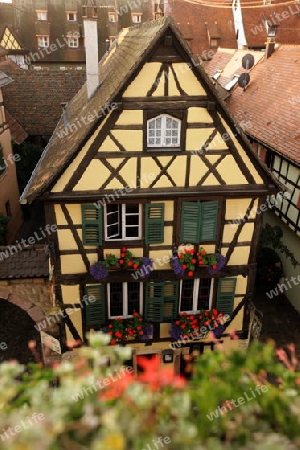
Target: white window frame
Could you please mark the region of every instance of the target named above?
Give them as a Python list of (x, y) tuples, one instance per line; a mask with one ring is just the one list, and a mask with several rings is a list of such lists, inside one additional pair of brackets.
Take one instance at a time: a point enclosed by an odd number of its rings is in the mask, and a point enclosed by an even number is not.
[[(193, 309), (189, 311), (183, 310), (181, 310), (182, 291), (183, 283), (184, 279), (180, 281), (180, 289), (179, 308), (179, 313), (181, 313), (185, 312), (188, 314), (194, 314), (199, 312), (201, 310), (197, 310), (198, 297), (200, 284), (201, 284), (201, 278), (197, 278), (199, 279), (194, 279), (193, 294)], [(212, 306), (213, 295), (214, 279), (212, 278), (211, 280), (209, 298), (209, 310), (211, 310)]]
[[(79, 48), (79, 40), (78, 36), (69, 35), (67, 38), (68, 38), (68, 47), (71, 48)], [(72, 43), (74, 44), (76, 45), (72, 45)]]
[[(170, 115), (165, 114), (161, 114), (161, 115), (155, 117), (147, 120), (147, 147), (150, 148), (162, 148), (160, 147), (169, 148), (180, 148), (181, 126), (181, 120), (174, 117)], [(177, 142), (176, 144), (172, 143), (168, 144), (167, 145), (166, 140), (170, 136), (166, 136), (166, 132), (168, 131), (166, 127), (166, 123), (168, 118), (170, 118), (173, 120), (178, 123), (177, 136)], [(161, 131), (160, 142), (157, 144), (150, 144), (150, 138), (153, 138), (150, 134), (150, 125), (153, 121), (157, 122), (155, 121), (160, 118), (162, 119)], [(155, 134), (154, 139), (155, 139), (156, 141), (157, 137)], [(154, 131), (156, 131), (156, 127), (155, 125)], [(173, 131), (173, 128), (171, 128), (171, 131)], [(172, 134), (170, 137), (172, 138)]]
[[(38, 47), (41, 48), (49, 48), (50, 44), (50, 36), (48, 35), (39, 35), (37, 36), (38, 42)], [(41, 41), (42, 39), (44, 42), (43, 44)]]
[[(72, 22), (77, 22), (78, 18), (78, 14), (77, 11), (68, 11), (66, 12), (67, 16), (67, 21)], [(72, 19), (71, 20), (70, 15), (74, 15), (74, 18)]]
[[(142, 21), (142, 13), (132, 13), (131, 15), (132, 21), (133, 23), (140, 24)], [(136, 19), (138, 20), (135, 20)]]
[[(123, 305), (123, 315), (111, 316), (110, 313), (110, 302), (111, 296), (110, 287), (110, 283), (107, 284), (107, 289), (108, 309), (108, 318), (110, 319), (114, 319), (118, 317), (125, 319), (134, 317), (132, 315), (128, 315), (128, 283), (123, 281), (122, 285)], [(136, 312), (139, 312), (142, 316), (143, 312), (143, 283), (138, 283), (139, 285), (139, 311)]]
[(130, 213), (126, 213), (126, 206), (129, 204), (116, 204), (119, 205), (118, 220), (119, 221), (114, 223), (117, 224), (118, 222), (119, 230), (121, 227), (121, 233), (122, 237), (118, 238), (112, 238), (108, 237), (108, 233), (107, 231), (109, 226), (111, 226), (107, 224), (107, 215), (111, 213), (107, 213), (107, 205), (104, 205), (104, 223), (105, 237), (105, 241), (109, 242), (118, 241), (126, 241), (139, 240), (141, 239), (142, 217), (142, 204), (138, 204), (139, 208), (139, 212), (133, 214), (139, 216), (139, 226), (138, 224), (139, 230), (137, 237), (126, 237), (126, 224), (125, 219), (127, 215), (131, 215)]
[(117, 13), (113, 12), (108, 12), (108, 19), (110, 23), (116, 23), (118, 22), (118, 18)]
[(38, 21), (47, 21), (48, 19), (48, 11), (46, 10), (36, 10), (37, 18)]

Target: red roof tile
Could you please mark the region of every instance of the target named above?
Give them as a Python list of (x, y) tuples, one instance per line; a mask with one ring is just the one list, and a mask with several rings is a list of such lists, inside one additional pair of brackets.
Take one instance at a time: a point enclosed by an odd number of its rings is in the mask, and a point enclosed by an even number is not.
[(245, 131), (258, 140), (292, 160), (300, 164), (300, 134), (299, 130), (300, 114), (300, 97), (299, 90), (300, 68), (300, 46), (280, 46), (269, 58), (258, 63), (250, 72), (251, 81), (246, 91), (239, 87), (235, 89), (227, 101), (228, 108), (238, 122), (248, 122)]
[(267, 34), (266, 29), (264, 24), (266, 19), (272, 25), (279, 24), (276, 35), (276, 42), (283, 44), (300, 44), (300, 4), (293, 3), (289, 0), (272, 0), (269, 5), (263, 6), (263, 0), (260, 5), (258, 4), (253, 5), (253, 0), (241, 0), (243, 22), (245, 31), (248, 47), (261, 47), (265, 46)]

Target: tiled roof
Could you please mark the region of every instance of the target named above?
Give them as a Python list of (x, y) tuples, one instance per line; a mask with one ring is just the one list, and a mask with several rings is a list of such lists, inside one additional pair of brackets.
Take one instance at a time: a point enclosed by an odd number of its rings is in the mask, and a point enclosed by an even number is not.
[(264, 24), (267, 19), (271, 25), (279, 24), (276, 35), (276, 42), (283, 44), (294, 44), (296, 45), (300, 43), (300, 4), (298, 4), (289, 0), (271, 0), (269, 5), (262, 7), (256, 1), (255, 6), (253, 0), (241, 0), (242, 14), (245, 33), (247, 41), (248, 47), (264, 47), (265, 45), (267, 34)]
[(0, 88), (1, 88), (9, 84), (13, 81), (8, 75), (7, 77), (7, 74), (1, 71), (0, 72)]
[(255, 64), (264, 57), (264, 53), (260, 51), (239, 50), (231, 49), (227, 49), (219, 48), (212, 60), (203, 62), (203, 66), (207, 74), (212, 77), (215, 75), (218, 70), (222, 71), (220, 76), (217, 78), (219, 84), (224, 88), (228, 82), (232, 80), (235, 75), (239, 75), (245, 71), (242, 66), (242, 58), (247, 54), (253, 55)]
[(182, 33), (185, 39), (192, 39), (189, 43), (193, 52), (196, 56), (200, 56), (205, 51), (215, 51), (216, 49), (210, 48), (208, 36), (208, 29), (211, 34), (211, 38), (220, 37), (219, 46), (226, 48), (237, 48), (232, 8), (217, 8), (198, 4), (194, 1), (173, 0), (169, 1), (168, 10), (168, 14), (172, 17)]
[(250, 71), (251, 81), (245, 92), (242, 88), (237, 87), (228, 99), (227, 104), (232, 114), (238, 122), (245, 121), (250, 125), (244, 130), (250, 135), (294, 161), (300, 163), (300, 134), (299, 130), (300, 114), (300, 99), (299, 90), (300, 68), (300, 46), (280, 46), (268, 59), (260, 62)]
[[(87, 88), (85, 84), (78, 93), (69, 103), (65, 109), (69, 124), (76, 124), (82, 118), (86, 118), (91, 112), (101, 114), (101, 108), (112, 103), (140, 65), (148, 56), (166, 30), (171, 29), (188, 55), (192, 58), (193, 56), (171, 17), (164, 18), (125, 29), (108, 54), (99, 62), (99, 73), (100, 85), (88, 102), (87, 97)], [(34, 171), (30, 180), (21, 197), (21, 202), (27, 202), (31, 203), (33, 199), (39, 196), (60, 173), (64, 170), (68, 163), (98, 125), (99, 119), (93, 114), (93, 121), (87, 123), (85, 127), (76, 127), (74, 131), (62, 134), (66, 126), (64, 117), (61, 118), (39, 162)], [(213, 86), (200, 64), (194, 67), (201, 75), (203, 82), (214, 97), (218, 99), (224, 109), (227, 109), (222, 100), (213, 88)], [(245, 139), (245, 146), (256, 160), (256, 164), (261, 165)], [(270, 179), (265, 173), (265, 179)]]
[(8, 66), (3, 66), (4, 72), (13, 79), (13, 82), (3, 90), (4, 103), (6, 108), (14, 119), (20, 124), (28, 135), (32, 135), (51, 136), (62, 113), (62, 107), (61, 103), (66, 103), (77, 93), (84, 83), (86, 78), (85, 71), (44, 71), (16, 69)]
[[(47, 246), (34, 246), (22, 249), (22, 251), (15, 252), (12, 246), (6, 247), (0, 246), (0, 279), (30, 278), (47, 277), (49, 276), (49, 270)], [(11, 248), (11, 251), (8, 249)]]
[(11, 116), (9, 112), (5, 109), (5, 115), (8, 126), (10, 130), (11, 136), (12, 141), (19, 145), (28, 137), (28, 135), (18, 122)]

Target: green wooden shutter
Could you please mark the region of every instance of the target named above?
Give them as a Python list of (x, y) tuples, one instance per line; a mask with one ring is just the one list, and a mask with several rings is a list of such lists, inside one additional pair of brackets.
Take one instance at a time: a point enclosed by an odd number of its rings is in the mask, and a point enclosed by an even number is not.
[(235, 278), (222, 278), (218, 280), (217, 302), (216, 307), (218, 311), (222, 312), (231, 316), (233, 311), (235, 290), (237, 279)]
[(3, 149), (2, 145), (0, 143), (0, 176), (5, 172), (6, 168), (4, 160), (4, 156)]
[(145, 238), (146, 244), (159, 244), (164, 242), (164, 203), (154, 203), (152, 204), (146, 204), (146, 208), (145, 213), (146, 214), (145, 221)]
[(180, 240), (183, 243), (199, 243), (199, 239), (200, 221), (201, 217), (200, 212), (200, 203), (196, 202), (183, 202), (182, 207), (181, 223)]
[(163, 301), (164, 284), (163, 282), (159, 283), (149, 282), (151, 283), (146, 283), (146, 287), (145, 310), (145, 317), (146, 321), (151, 322), (163, 322), (163, 311), (164, 299)]
[(200, 217), (201, 215), (200, 232), (200, 237), (199, 242), (203, 242), (214, 241), (216, 238), (217, 231), (218, 211), (219, 201), (208, 201), (200, 203), (201, 212)]
[(164, 293), (163, 291), (164, 296), (163, 317), (163, 321), (167, 320), (165, 321), (176, 319), (178, 312), (177, 310), (178, 306), (178, 304), (179, 282), (175, 281), (177, 282), (164, 282)]
[(93, 205), (82, 205), (82, 223), (83, 245), (102, 245), (102, 207), (97, 207)]
[(105, 293), (103, 285), (98, 284), (98, 285), (85, 286), (85, 293), (88, 297), (95, 297), (91, 299), (94, 301), (87, 301), (85, 309), (86, 317), (86, 325), (87, 329), (95, 327), (100, 327), (100, 325), (104, 324), (106, 319), (105, 310)]

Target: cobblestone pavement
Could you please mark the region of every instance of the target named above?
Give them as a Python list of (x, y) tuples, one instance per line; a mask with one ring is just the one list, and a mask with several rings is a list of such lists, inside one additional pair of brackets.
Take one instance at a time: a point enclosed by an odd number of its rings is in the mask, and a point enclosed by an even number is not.
[(300, 315), (284, 295), (279, 295), (270, 300), (265, 293), (267, 289), (258, 288), (253, 297), (253, 302), (258, 309), (263, 313), (263, 324), (260, 337), (260, 342), (265, 342), (269, 339), (274, 340), (277, 348), (286, 348), (288, 344), (295, 343), (296, 349), (296, 354), (300, 360)]

